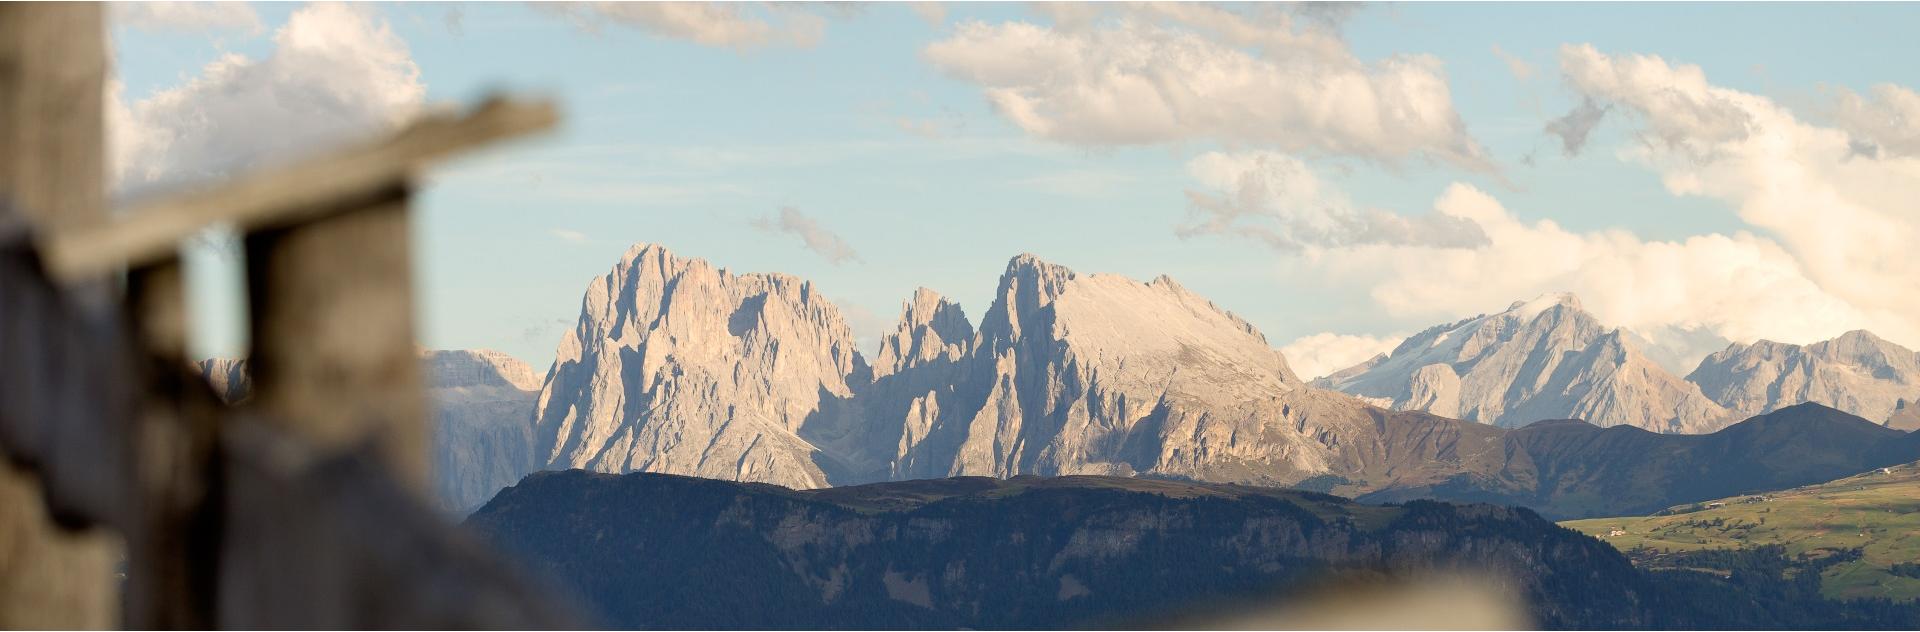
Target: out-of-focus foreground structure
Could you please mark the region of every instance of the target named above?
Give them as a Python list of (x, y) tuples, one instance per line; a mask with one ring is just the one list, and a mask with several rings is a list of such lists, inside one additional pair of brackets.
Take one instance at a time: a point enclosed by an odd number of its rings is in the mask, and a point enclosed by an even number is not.
[[(429, 116), (378, 142), (109, 213), (104, 190), (103, 93), (108, 69), (101, 4), (0, 4), (0, 456), (0, 628), (396, 628), (545, 627), (571, 625), (571, 610), (525, 581), (433, 511), (426, 500), (426, 406), (414, 345), (407, 206), (413, 174), (428, 162), (487, 142), (546, 129), (557, 119), (551, 105), (493, 101), (463, 115)], [(255, 397), (242, 407), (226, 408), (189, 366), (180, 251), (182, 242), (214, 224), (232, 225), (244, 238)]]

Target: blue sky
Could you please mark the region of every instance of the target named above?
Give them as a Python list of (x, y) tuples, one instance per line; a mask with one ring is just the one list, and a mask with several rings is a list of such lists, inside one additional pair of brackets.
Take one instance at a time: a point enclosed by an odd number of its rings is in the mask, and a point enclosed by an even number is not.
[[(1361, 6), (1330, 24), (1234, 6), (1235, 19), (1280, 33), (1323, 32), (1339, 44), (1337, 67), (1366, 75), (1405, 55), (1430, 55), (1448, 94), (1418, 106), (1450, 108), (1491, 167), (1475, 168), (1427, 146), (1395, 154), (1334, 144), (1315, 123), (1237, 121), (1145, 142), (1067, 140), (1021, 122), (988, 96), (994, 63), (1037, 63), (967, 36), (1038, 35), (1092, 52), (1127, 50), (1166, 33), (1194, 33), (1213, 55), (1248, 55), (1300, 76), (1332, 76), (1293, 49), (1258, 49), (1164, 12), (1118, 8), (1077, 27), (1045, 9), (1013, 4), (866, 5), (851, 8), (728, 6), (708, 18), (806, 31), (798, 42), (703, 43), (689, 30), (607, 10), (538, 8), (516, 3), (355, 5), (311, 32), (357, 43), (357, 31), (387, 29), (376, 85), (322, 54), (302, 63), (281, 33), (314, 7), (274, 3), (191, 11), (116, 11), (112, 34), (123, 98), (138, 126), (174, 134), (223, 134), (182, 126), (204, 102), (252, 89), (240, 82), (312, 83), (339, 95), (346, 121), (390, 122), (383, 95), (424, 86), (421, 104), (470, 103), (496, 89), (544, 96), (563, 104), (565, 123), (555, 135), (492, 150), (435, 172), (417, 200), (421, 335), (429, 348), (499, 348), (543, 369), (578, 312), (581, 291), (635, 242), (654, 242), (737, 271), (781, 271), (810, 279), (839, 302), (856, 333), (871, 342), (921, 284), (956, 299), (977, 319), (1007, 258), (1026, 251), (1079, 270), (1148, 278), (1164, 273), (1256, 324), (1277, 347), (1320, 333), (1322, 344), (1288, 348), (1316, 368), (1358, 360), (1421, 328), (1551, 291), (1575, 290), (1597, 314), (1695, 357), (1723, 341), (1766, 337), (1804, 343), (1864, 326), (1912, 346), (1911, 305), (1850, 285), (1849, 279), (1875, 279), (1889, 293), (1920, 289), (1902, 270), (1911, 254), (1848, 249), (1851, 234), (1800, 237), (1796, 222), (1817, 221), (1824, 198), (1804, 191), (1759, 195), (1778, 162), (1828, 161), (1809, 168), (1838, 184), (1892, 179), (1889, 190), (1847, 195), (1837, 221), (1880, 233), (1916, 230), (1915, 160), (1901, 151), (1920, 122), (1896, 117), (1920, 77), (1911, 25), (1920, 23), (1920, 4), (1387, 4)], [(1483, 226), (1489, 242), (1464, 249), (1356, 238), (1282, 248), (1253, 237), (1256, 224), (1284, 234), (1324, 207), (1421, 217), (1446, 196), (1462, 208), (1497, 204), (1520, 227), (1577, 235), (1581, 257), (1526, 271), (1528, 232), (1499, 233), (1479, 211), (1443, 211)], [(1228, 230), (1182, 236), (1196, 193), (1233, 197), (1198, 174), (1195, 160), (1214, 151), (1233, 166), (1298, 160), (1320, 196), (1257, 202)], [(192, 255), (197, 349), (210, 356), (243, 353), (234, 258), (204, 247)], [(858, 255), (835, 263), (788, 233), (754, 226), (791, 207)], [(1588, 100), (1607, 112), (1577, 156), (1544, 128)], [(1080, 94), (1100, 89), (1099, 76), (1062, 68), (1025, 77), (1027, 94)], [(152, 144), (127, 162), (210, 160), (260, 134), (238, 132), (192, 157)], [(1821, 130), (1882, 149), (1874, 159), (1829, 157)], [(1696, 114), (1726, 108), (1747, 122), (1739, 139), (1720, 137)], [(1261, 112), (1265, 100), (1195, 84), (1200, 93)], [(207, 66), (238, 54), (235, 64), (280, 70), (220, 76)], [(248, 100), (230, 108), (287, 108), (282, 97)], [(1312, 96), (1312, 81), (1266, 84)], [(1706, 83), (1688, 88), (1686, 66), (1697, 66)], [(263, 113), (300, 124), (314, 113)], [(411, 62), (418, 74), (380, 75)], [(268, 95), (307, 94), (283, 84)], [(339, 55), (374, 57), (342, 44)]]

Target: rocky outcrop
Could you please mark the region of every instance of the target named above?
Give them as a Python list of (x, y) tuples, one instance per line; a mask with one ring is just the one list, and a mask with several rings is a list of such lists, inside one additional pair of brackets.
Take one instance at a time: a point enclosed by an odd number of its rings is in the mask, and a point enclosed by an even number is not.
[(1516, 302), (1505, 311), (1431, 328), (1407, 339), (1389, 354), (1315, 381), (1315, 385), (1352, 394), (1400, 410), (1415, 410), (1507, 427), (1518, 427), (1543, 419), (1579, 418), (1601, 426), (1629, 425), (1659, 432), (1696, 433), (1709, 432), (1737, 420), (1692, 385), (1670, 374), (1646, 357), (1620, 330), (1605, 328), (1569, 294), (1550, 294), (1530, 301)]
[(1816, 402), (1873, 420), (1889, 420), (1902, 400), (1920, 399), (1920, 354), (1879, 338), (1868, 331), (1853, 331), (1827, 341), (1806, 345), (1794, 345), (1763, 340), (1750, 344), (1734, 344), (1705, 358), (1687, 379), (1699, 385), (1706, 395), (1740, 415), (1756, 415), (1803, 402)]
[(699, 260), (678, 258), (657, 245), (632, 247), (613, 269), (587, 287), (577, 325), (562, 338), (552, 372), (539, 395), (535, 424), (540, 462), (550, 468), (580, 468), (606, 472), (660, 472), (811, 488), (845, 480), (878, 477), (888, 461), (863, 449), (868, 435), (851, 403), (854, 387), (871, 381), (871, 372), (854, 349), (853, 337), (834, 305), (804, 280), (781, 274), (733, 274)]

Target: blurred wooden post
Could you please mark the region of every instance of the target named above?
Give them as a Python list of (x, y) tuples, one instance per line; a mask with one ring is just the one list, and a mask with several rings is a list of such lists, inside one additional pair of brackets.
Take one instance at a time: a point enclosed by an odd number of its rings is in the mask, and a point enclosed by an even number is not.
[(356, 196), (318, 219), (292, 227), (270, 228), (247, 235), (246, 244), (253, 348), (250, 360), (254, 403), (297, 435), (324, 449), (372, 449), (404, 485), (424, 498), (428, 489), (428, 436), (423, 385), (413, 331), (408, 191), (402, 180), (363, 199)]
[[(106, 65), (102, 4), (0, 3), (0, 196), (10, 200), (13, 207), (39, 223), (94, 219), (104, 215), (103, 99)], [(0, 464), (0, 628), (102, 628), (117, 625), (117, 595), (111, 566), (116, 556), (114, 541), (96, 529), (77, 534), (58, 530), (43, 511), (42, 490), (35, 477)], [(103, 298), (103, 286), (81, 289)]]
[(126, 308), (132, 324), (133, 343), (145, 351), (146, 365), (138, 367), (144, 387), (128, 457), (135, 464), (130, 517), (134, 522), (124, 526), (127, 549), (124, 626), (133, 629), (207, 629), (213, 627), (220, 512), (215, 471), (218, 404), (205, 390), (187, 382), (187, 318), (182, 264), (176, 257), (132, 269), (127, 274)]

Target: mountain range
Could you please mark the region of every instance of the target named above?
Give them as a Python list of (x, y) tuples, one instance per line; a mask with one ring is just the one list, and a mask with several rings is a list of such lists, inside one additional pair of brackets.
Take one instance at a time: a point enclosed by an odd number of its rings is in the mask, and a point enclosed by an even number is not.
[[(1647, 359), (1633, 335), (1601, 324), (1569, 294), (1550, 295), (1424, 331), (1368, 362), (1306, 384), (1256, 327), (1164, 276), (1145, 282), (1114, 275), (1082, 274), (1027, 254), (1010, 260), (980, 321), (931, 289), (916, 290), (871, 359), (861, 353), (837, 305), (806, 280), (784, 274), (740, 274), (642, 243), (586, 288), (576, 324), (564, 334), (544, 382), (511, 358), (477, 351), (461, 362), (429, 362), (441, 417), (436, 445), (444, 504), (469, 509), (528, 472), (545, 469), (667, 473), (808, 488), (949, 476), (1108, 475), (1303, 487), (1383, 500), (1423, 496), (1525, 504), (1556, 518), (1614, 515), (1747, 491), (1754, 485), (1798, 486), (1918, 457), (1908, 436), (1842, 411), (1871, 413), (1875, 422), (1914, 414), (1899, 394), (1914, 378), (1914, 354), (1861, 332), (1816, 345), (1739, 344), (1709, 358), (1684, 381)], [(202, 366), (218, 390), (243, 382), (244, 363), (216, 360)], [(440, 375), (490, 375), (480, 383)], [(1793, 405), (1814, 400), (1842, 410)]]

